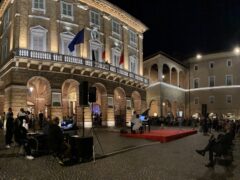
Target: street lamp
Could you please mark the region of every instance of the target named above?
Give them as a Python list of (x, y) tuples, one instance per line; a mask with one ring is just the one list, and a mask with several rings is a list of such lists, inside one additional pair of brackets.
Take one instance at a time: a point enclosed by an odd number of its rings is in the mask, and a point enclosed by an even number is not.
[(196, 57), (197, 59), (201, 59), (202, 57), (202, 55), (201, 54), (197, 54)]
[(239, 55), (240, 51), (240, 48), (239, 47), (235, 47), (234, 49), (234, 53), (237, 55)]

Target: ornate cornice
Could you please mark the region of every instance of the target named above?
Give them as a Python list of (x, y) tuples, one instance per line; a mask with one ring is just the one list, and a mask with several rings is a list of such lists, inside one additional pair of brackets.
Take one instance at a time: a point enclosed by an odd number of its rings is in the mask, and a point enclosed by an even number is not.
[(148, 30), (147, 26), (146, 26), (141, 22), (126, 12), (114, 5), (104, 0), (80, 0), (78, 1), (86, 4), (88, 4), (87, 5), (97, 9), (118, 19), (125, 23), (126, 23), (126, 25), (132, 28), (138, 32), (143, 33), (147, 30)]
[[(146, 26), (141, 22), (123, 10), (105, 0), (77, 0), (80, 2), (87, 4), (87, 5), (97, 9), (118, 19), (125, 23), (128, 26), (132, 28), (138, 32), (143, 33), (147, 30), (148, 30), (147, 26)], [(0, 7), (0, 19), (3, 15), (3, 14), (9, 3), (11, 3), (11, 0), (2, 0), (2, 3)]]

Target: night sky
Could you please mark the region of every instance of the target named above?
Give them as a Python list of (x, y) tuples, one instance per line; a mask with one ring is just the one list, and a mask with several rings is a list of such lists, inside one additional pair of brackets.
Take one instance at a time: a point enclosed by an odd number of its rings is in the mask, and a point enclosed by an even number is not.
[(138, 19), (146, 25), (150, 29), (144, 33), (144, 57), (146, 57), (160, 51), (164, 52), (171, 56), (180, 60), (196, 55), (198, 52), (203, 54), (212, 53), (223, 51), (231, 51), (240, 41), (240, 0), (107, 0), (116, 5)]

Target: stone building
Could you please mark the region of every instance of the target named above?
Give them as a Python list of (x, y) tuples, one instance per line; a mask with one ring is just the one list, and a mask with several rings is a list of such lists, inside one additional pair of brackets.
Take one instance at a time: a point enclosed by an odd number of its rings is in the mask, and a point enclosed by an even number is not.
[[(145, 88), (148, 86), (148, 79), (143, 77), (143, 34), (148, 28), (138, 20), (114, 5), (104, 0), (26, 0), (2, 0), (0, 6), (0, 107), (0, 113), (6, 112), (8, 107), (12, 107), (15, 117), (21, 107), (32, 112), (36, 116), (41, 111), (47, 116), (59, 116), (60, 118), (76, 115), (79, 125), (84, 116), (86, 128), (92, 126), (91, 115), (92, 110), (96, 113), (102, 115), (102, 125), (108, 126), (123, 125), (130, 117), (133, 110), (139, 113), (147, 109)], [(85, 107), (79, 106), (79, 89), (82, 81), (87, 81), (90, 87), (96, 87), (97, 97), (96, 102)], [(77, 33), (84, 28), (84, 42), (75, 46), (75, 50), (71, 53), (67, 47)]]
[(217, 118), (240, 119), (240, 98), (239, 94), (240, 84), (240, 75), (239, 70), (240, 66), (239, 57), (239, 52), (233, 52), (223, 52), (193, 57), (181, 62), (163, 53), (159, 53), (148, 58), (144, 62), (144, 75), (149, 78), (150, 85), (147, 89), (147, 105), (150, 109), (150, 116), (172, 116), (177, 117), (182, 115), (186, 118), (193, 117), (198, 118), (203, 115), (204, 107), (206, 107), (206, 113), (212, 118), (219, 117)]

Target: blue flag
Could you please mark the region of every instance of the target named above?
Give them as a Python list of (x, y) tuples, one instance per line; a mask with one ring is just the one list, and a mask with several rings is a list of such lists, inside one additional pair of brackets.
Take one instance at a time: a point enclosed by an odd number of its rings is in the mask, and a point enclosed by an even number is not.
[(71, 53), (72, 52), (75, 50), (74, 46), (81, 43), (84, 43), (84, 29), (80, 30), (82, 31), (79, 31), (73, 39), (68, 46), (68, 47)]

